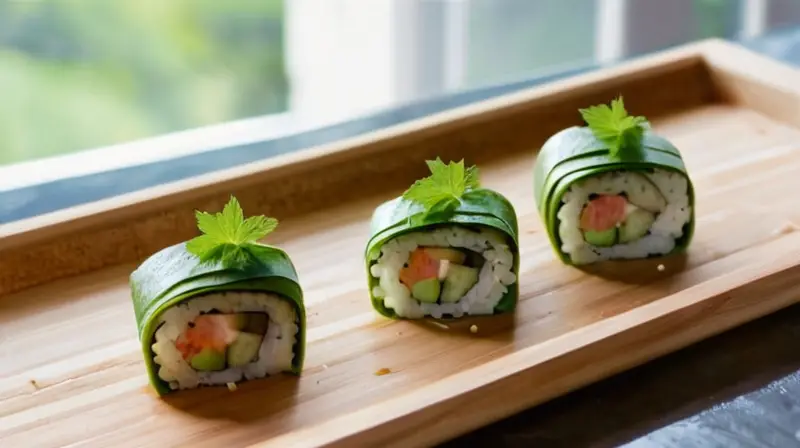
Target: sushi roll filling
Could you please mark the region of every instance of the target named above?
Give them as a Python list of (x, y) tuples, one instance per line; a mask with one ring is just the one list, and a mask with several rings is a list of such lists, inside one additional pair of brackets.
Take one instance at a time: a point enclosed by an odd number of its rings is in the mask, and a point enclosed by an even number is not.
[(423, 246), (413, 250), (400, 272), (400, 282), (410, 290), (413, 298), (421, 302), (432, 303), (440, 303), (456, 302), (478, 282), (480, 270), (485, 261), (482, 255), (467, 249), (458, 248)]
[(444, 226), (405, 234), (390, 240), (371, 256), (370, 274), (377, 284), (373, 285), (373, 296), (398, 316), (413, 319), (429, 316), (436, 318), (450, 317), (458, 318), (464, 315), (490, 315), (517, 280), (514, 269), (515, 255), (506, 237), (499, 232), (488, 228), (469, 228), (465, 226)]
[(580, 215), (580, 228), (583, 233), (584, 240), (589, 244), (599, 247), (611, 247), (618, 243), (626, 243), (640, 239), (650, 233), (650, 228), (657, 218), (661, 211), (650, 211), (635, 204), (630, 201), (626, 192), (615, 195), (597, 194), (591, 194)]
[(198, 371), (221, 371), (230, 366), (236, 367), (245, 365), (258, 360), (258, 352), (269, 325), (269, 316), (264, 313), (253, 312), (224, 314), (215, 309), (208, 313), (203, 313), (187, 324), (184, 330), (175, 341), (175, 345), (183, 358), (192, 368)]

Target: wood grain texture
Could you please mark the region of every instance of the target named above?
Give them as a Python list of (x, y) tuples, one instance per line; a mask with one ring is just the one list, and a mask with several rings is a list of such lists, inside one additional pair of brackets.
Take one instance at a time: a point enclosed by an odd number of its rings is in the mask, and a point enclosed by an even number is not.
[[(719, 42), (710, 42), (449, 113), (337, 147), (329, 147), (158, 189), (5, 227), (0, 246), (0, 413), (0, 446), (302, 446), (420, 446), (442, 441), (798, 301), (800, 297), (800, 208), (794, 193), (800, 186), (800, 132), (790, 112), (800, 98), (798, 75), (790, 69)], [(137, 339), (127, 281), (136, 261), (162, 247), (193, 235), (192, 208), (219, 208), (231, 192), (239, 197), (247, 213), (264, 212), (279, 216), (283, 223), (269, 239), (292, 255), (305, 290), (308, 310), (308, 346), (303, 377), (279, 377), (242, 384), (236, 392), (214, 387), (158, 398), (149, 388)], [(654, 118), (654, 126), (682, 150), (697, 192), (697, 230), (688, 256), (629, 264), (623, 277), (611, 262), (586, 273), (560, 264), (552, 252), (533, 203), (531, 173), (537, 145), (551, 132), (577, 122), (576, 108), (606, 100), (622, 91), (631, 110)], [(372, 209), (424, 172), (423, 158), (438, 155), (481, 162), (484, 184), (505, 194), (517, 208), (521, 231), (520, 300), (516, 315), (463, 319), (444, 328), (426, 322), (400, 322), (383, 319), (370, 308), (362, 257)], [(772, 108), (750, 93), (754, 89), (770, 94)], [(746, 71), (758, 61), (758, 76)], [(381, 368), (391, 369), (391, 375), (374, 375)]]

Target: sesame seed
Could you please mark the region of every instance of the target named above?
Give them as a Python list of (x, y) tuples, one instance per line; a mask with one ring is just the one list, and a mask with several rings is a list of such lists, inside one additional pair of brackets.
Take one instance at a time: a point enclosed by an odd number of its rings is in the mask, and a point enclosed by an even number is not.
[(470, 331), (473, 333), (477, 333), (478, 329), (477, 325), (474, 325), (474, 324), (470, 327)]
[(659, 264), (657, 267), (658, 271), (663, 271), (665, 270), (665, 266), (663, 264)]

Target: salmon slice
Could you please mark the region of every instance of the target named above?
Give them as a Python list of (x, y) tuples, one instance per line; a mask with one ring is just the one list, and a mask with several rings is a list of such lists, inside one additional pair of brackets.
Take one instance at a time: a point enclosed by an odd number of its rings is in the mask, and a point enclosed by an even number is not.
[(225, 315), (206, 314), (197, 317), (193, 323), (178, 338), (175, 343), (176, 347), (181, 353), (184, 359), (190, 359), (205, 348), (211, 348), (216, 351), (224, 353), (228, 345), (235, 339), (237, 331), (229, 326), (229, 320)]
[(400, 280), (404, 285), (410, 289), (416, 283), (422, 280), (433, 278), (438, 278), (440, 261), (430, 256), (426, 250), (421, 248), (416, 248), (410, 255), (407, 267), (402, 268), (400, 272)]
[(590, 201), (584, 208), (580, 217), (580, 228), (584, 231), (604, 231), (612, 228), (624, 220), (627, 201), (622, 195), (602, 195)]

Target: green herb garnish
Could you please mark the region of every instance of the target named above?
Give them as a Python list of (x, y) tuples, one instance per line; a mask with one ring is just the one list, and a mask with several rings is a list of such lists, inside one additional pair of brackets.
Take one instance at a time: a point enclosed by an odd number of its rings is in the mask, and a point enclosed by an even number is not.
[(643, 116), (629, 116), (624, 106), (622, 96), (611, 101), (611, 106), (603, 104), (579, 110), (583, 118), (596, 137), (607, 145), (612, 156), (616, 156), (621, 150), (639, 148), (647, 121)]
[(465, 168), (463, 159), (458, 162), (451, 162), (446, 165), (438, 156), (436, 160), (426, 162), (431, 172), (430, 176), (416, 181), (403, 195), (403, 199), (421, 204), (426, 215), (434, 212), (441, 213), (449, 213), (455, 210), (460, 203), (462, 196), (468, 191), (479, 187), (478, 169), (474, 166)]
[(221, 262), (228, 265), (242, 264), (251, 258), (250, 248), (260, 239), (275, 230), (278, 224), (277, 219), (263, 216), (254, 216), (244, 219), (243, 211), (237, 199), (232, 196), (222, 211), (215, 214), (197, 211), (195, 212), (198, 228), (204, 234), (194, 238), (187, 243), (186, 247), (189, 252), (200, 258), (201, 262)]

